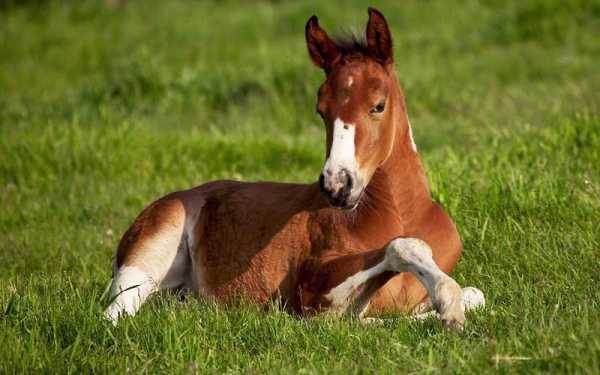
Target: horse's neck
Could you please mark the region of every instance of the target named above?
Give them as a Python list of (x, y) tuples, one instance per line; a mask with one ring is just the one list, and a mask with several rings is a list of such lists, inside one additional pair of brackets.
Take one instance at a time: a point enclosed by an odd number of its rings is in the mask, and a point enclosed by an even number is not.
[(413, 207), (430, 201), (430, 192), (423, 166), (417, 153), (413, 150), (410, 139), (408, 135), (397, 134), (397, 141), (392, 153), (382, 166), (378, 168), (369, 186), (373, 193), (377, 192), (384, 198), (378, 203), (393, 206), (397, 214), (405, 218), (420, 207)]
[(358, 214), (362, 216), (363, 222), (372, 223), (379, 225), (396, 225), (404, 228), (431, 204), (430, 192), (425, 172), (419, 157), (413, 145), (404, 99), (398, 87), (393, 99), (395, 102), (393, 118), (396, 127), (394, 145), (391, 153), (382, 165), (376, 171), (367, 188), (364, 199), (366, 200)]

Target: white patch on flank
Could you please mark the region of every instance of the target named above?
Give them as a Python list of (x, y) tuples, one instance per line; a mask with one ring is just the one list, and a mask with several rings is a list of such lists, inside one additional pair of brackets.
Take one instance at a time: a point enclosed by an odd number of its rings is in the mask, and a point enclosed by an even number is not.
[(348, 78), (347, 85), (348, 87), (352, 87), (354, 81), (352, 76), (349, 76)]
[(412, 129), (410, 121), (407, 116), (407, 119), (409, 135), (413, 151), (416, 152), (417, 152), (417, 147), (413, 136)]
[(123, 266), (115, 274), (111, 288), (111, 297), (115, 299), (103, 314), (114, 324), (125, 315), (133, 316), (151, 293), (157, 290), (158, 286), (154, 280), (139, 268), (134, 266)]
[(343, 282), (332, 289), (330, 291), (325, 297), (331, 302), (330, 311), (336, 313), (342, 313), (346, 311), (353, 301), (351, 299), (356, 289), (373, 277), (386, 271), (386, 262), (384, 261), (371, 268), (359, 272), (349, 277)]
[[(140, 239), (137, 245), (139, 255), (132, 264), (126, 264), (127, 268), (137, 266), (137, 269), (147, 275), (154, 283), (159, 290), (177, 287), (183, 284), (189, 275), (189, 266), (190, 260), (188, 251), (189, 245), (189, 231), (186, 231), (185, 224), (185, 217), (182, 215), (177, 217), (176, 225), (172, 226), (164, 225), (160, 232), (155, 234), (151, 237)], [(120, 272), (125, 268), (122, 266)]]
[(357, 164), (355, 154), (355, 126), (352, 124), (345, 124), (339, 117), (334, 121), (333, 138), (330, 153), (328, 158), (324, 166), (323, 171), (324, 175), (327, 176), (334, 174), (345, 168), (351, 172), (355, 172), (357, 168)]

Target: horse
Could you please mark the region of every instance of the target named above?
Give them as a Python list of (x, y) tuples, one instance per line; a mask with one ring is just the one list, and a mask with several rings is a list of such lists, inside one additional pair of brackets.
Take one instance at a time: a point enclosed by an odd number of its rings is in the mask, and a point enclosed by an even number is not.
[(449, 274), (458, 262), (463, 248), (455, 224), (438, 204), (433, 201), (427, 179), (414, 142), (403, 93), (394, 69), (392, 37), (386, 20), (379, 10), (368, 8), (369, 17), (364, 37), (353, 36), (331, 37), (320, 27), (316, 16), (311, 16), (304, 29), (310, 60), (325, 73), (325, 80), (319, 89), (316, 109), (323, 121), (326, 135), (325, 161), (317, 182), (302, 184), (267, 182), (213, 181), (188, 190), (171, 193), (152, 203), (142, 211), (122, 237), (113, 264), (112, 301), (103, 314), (115, 324), (123, 316), (133, 316), (151, 293), (166, 289), (183, 289), (199, 297), (230, 303), (244, 299), (263, 305), (278, 299), (289, 312), (309, 317), (322, 313), (354, 315), (366, 322), (391, 312), (409, 313), (416, 317), (436, 315), (448, 329), (462, 330), (465, 322), (465, 311), (484, 306), (483, 292), (475, 288), (462, 288)]

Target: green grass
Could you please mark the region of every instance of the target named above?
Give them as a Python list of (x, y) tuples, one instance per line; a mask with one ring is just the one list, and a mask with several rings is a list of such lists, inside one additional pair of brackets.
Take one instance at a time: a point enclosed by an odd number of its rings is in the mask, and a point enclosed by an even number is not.
[(464, 334), (446, 333), (437, 321), (415, 322), (399, 315), (382, 326), (363, 327), (353, 319), (299, 319), (272, 308), (268, 313), (250, 305), (231, 309), (166, 294), (155, 297), (134, 317), (113, 328), (99, 317), (107, 302), (111, 260), (119, 237), (143, 206), (165, 193), (220, 178), (314, 182), (323, 159), (324, 133), (314, 110), (316, 90), (323, 76), (308, 60), (303, 33), (305, 20), (314, 12), (327, 30), (352, 26), (360, 30), (366, 22), (366, 6), (361, 0), (339, 5), (328, 2), (196, 2), (160, 1), (133, 2), (120, 9), (109, 9), (96, 2), (7, 2), (0, 10), (0, 332), (0, 373), (31, 372), (286, 372), (565, 372), (598, 373), (600, 366), (600, 1), (398, 1), (374, 2), (387, 17), (395, 37), (396, 68), (405, 91), (417, 143), (427, 168), (435, 199), (443, 204), (457, 223), (466, 251), (454, 274), (460, 284), (482, 288), (489, 304), (483, 312), (470, 314)]

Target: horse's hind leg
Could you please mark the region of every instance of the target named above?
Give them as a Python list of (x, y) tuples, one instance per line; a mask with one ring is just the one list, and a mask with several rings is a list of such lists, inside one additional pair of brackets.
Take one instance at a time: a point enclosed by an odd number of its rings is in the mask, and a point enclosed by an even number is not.
[(162, 289), (175, 288), (187, 284), (190, 272), (190, 264), (188, 248), (191, 239), (186, 228), (186, 214), (183, 204), (179, 199), (167, 197), (153, 203), (141, 213), (123, 237), (119, 245), (113, 271), (114, 275), (111, 290), (111, 303), (104, 313), (107, 318), (116, 324), (117, 320), (125, 315), (134, 315), (150, 294)]

